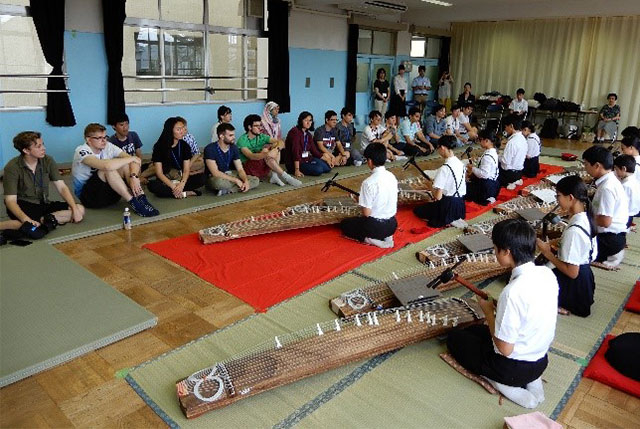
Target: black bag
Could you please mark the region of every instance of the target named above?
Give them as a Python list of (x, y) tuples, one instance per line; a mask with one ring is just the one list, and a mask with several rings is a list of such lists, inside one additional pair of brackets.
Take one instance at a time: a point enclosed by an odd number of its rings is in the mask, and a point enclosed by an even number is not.
[(577, 112), (580, 110), (580, 106), (577, 104), (573, 102), (569, 101), (562, 101), (558, 103), (558, 109), (559, 111), (568, 112)]
[(540, 107), (541, 110), (555, 111), (558, 108), (559, 100), (555, 98), (548, 98)]
[(535, 93), (533, 98), (541, 104), (539, 105), (543, 105), (546, 102), (547, 98), (545, 94), (543, 93), (538, 92), (536, 93)]
[(558, 126), (559, 124), (557, 118), (548, 118), (544, 121), (542, 129), (539, 135), (542, 138), (549, 138), (554, 139), (558, 137)]

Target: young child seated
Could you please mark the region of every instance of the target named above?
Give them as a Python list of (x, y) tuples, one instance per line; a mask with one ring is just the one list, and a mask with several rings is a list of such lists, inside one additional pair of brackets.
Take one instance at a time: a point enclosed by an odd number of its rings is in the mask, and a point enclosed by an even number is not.
[(634, 158), (636, 166), (635, 169), (635, 177), (638, 182), (640, 182), (640, 136), (632, 134), (630, 136), (626, 136), (622, 139), (621, 144), (621, 151), (623, 154), (632, 156)]
[(467, 193), (464, 199), (483, 205), (491, 204), (495, 202), (500, 189), (500, 184), (498, 180), (499, 173), (497, 148), (499, 148), (499, 142), (494, 143), (494, 134), (489, 130), (485, 129), (478, 132), (478, 142), (485, 151), (481, 157), (476, 168), (471, 162), (467, 166), (467, 171), (470, 179), (467, 185)]
[(556, 184), (557, 199), (561, 208), (569, 213), (570, 217), (568, 224), (562, 235), (557, 257), (554, 255), (548, 242), (537, 239), (537, 247), (541, 252), (554, 267), (553, 271), (559, 283), (558, 312), (562, 314), (571, 313), (581, 317), (586, 317), (590, 315), (590, 308), (594, 301), (595, 282), (594, 277), (590, 264), (597, 256), (596, 229), (593, 219), (589, 213), (590, 202), (587, 193), (587, 187), (579, 176), (573, 175), (562, 179)]
[(427, 221), (429, 227), (442, 227), (452, 223), (456, 226), (464, 226), (464, 219), (466, 215), (466, 210), (463, 198), (466, 193), (465, 168), (461, 161), (455, 156), (453, 149), (457, 147), (456, 136), (446, 135), (439, 139), (437, 151), (440, 156), (445, 159), (444, 164), (439, 168), (433, 181), (433, 193), (435, 201), (415, 207), (413, 211), (416, 216)]
[(511, 190), (522, 184), (522, 177), (528, 146), (527, 142), (520, 130), (521, 122), (517, 115), (509, 115), (503, 120), (504, 129), (508, 136), (508, 139), (503, 153), (500, 159), (500, 168), (499, 179), (501, 186), (506, 187)]
[[(10, 220), (3, 224), (2, 229), (19, 229), (30, 238), (40, 238), (52, 228), (70, 222), (81, 222), (84, 216), (84, 207), (76, 203), (70, 191), (60, 175), (56, 162), (51, 156), (47, 155), (44, 143), (39, 132), (25, 131), (16, 135), (13, 140), (14, 148), (21, 154), (12, 159), (5, 165), (3, 181), (4, 191), (4, 200)], [(55, 188), (65, 201), (49, 201), (49, 182), (54, 184)]]
[(613, 172), (613, 156), (607, 149), (601, 146), (592, 146), (584, 152), (582, 156), (586, 172), (593, 177), (597, 188), (592, 200), (591, 213), (595, 220), (597, 231), (598, 255), (593, 265), (607, 269), (616, 269), (623, 259), (626, 242), (626, 233), (629, 214), (628, 210), (629, 206), (628, 199), (622, 185)]
[(621, 182), (623, 188), (628, 198), (629, 204), (629, 216), (627, 224), (627, 228), (631, 227), (634, 217), (640, 216), (640, 183), (636, 178), (635, 173), (639, 167), (636, 163), (634, 158), (630, 155), (621, 155), (614, 159), (614, 171), (616, 176)]
[(397, 180), (393, 174), (384, 168), (387, 157), (387, 150), (382, 143), (371, 143), (366, 148), (363, 155), (366, 160), (367, 165), (372, 171), (371, 175), (362, 183), (358, 202), (362, 209), (363, 216), (344, 219), (340, 225), (343, 234), (347, 237), (383, 248), (390, 248), (394, 246), (393, 235), (397, 228), (397, 223), (396, 219), (398, 186)]
[(526, 157), (524, 161), (523, 175), (529, 178), (535, 178), (539, 172), (539, 158), (541, 150), (541, 142), (540, 138), (535, 131), (535, 127), (530, 121), (523, 121), (521, 128), (522, 128), (522, 134), (526, 139), (528, 147)]
[(496, 224), (492, 232), (495, 254), (500, 265), (513, 269), (508, 283), (501, 293), (497, 302), (497, 310), (492, 300), (477, 298), (486, 318), (486, 325), (476, 325), (453, 331), (448, 335), (447, 346), (452, 356), (466, 369), (485, 378), (507, 398), (526, 408), (534, 408), (545, 400), (541, 376), (548, 364), (547, 352), (554, 338), (557, 316), (558, 283), (550, 268), (533, 264), (536, 241), (535, 230), (523, 219), (507, 219)]

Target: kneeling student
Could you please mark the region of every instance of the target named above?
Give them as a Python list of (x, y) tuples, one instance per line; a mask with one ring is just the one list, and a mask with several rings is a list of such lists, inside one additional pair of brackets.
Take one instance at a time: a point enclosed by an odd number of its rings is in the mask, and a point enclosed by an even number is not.
[(539, 158), (541, 151), (541, 142), (540, 138), (535, 131), (534, 125), (528, 121), (524, 121), (521, 126), (523, 135), (526, 139), (527, 143), (527, 153), (524, 162), (523, 174), (525, 177), (532, 178), (536, 177), (539, 172)]
[[(4, 199), (10, 221), (3, 223), (3, 228), (10, 229), (19, 229), (21, 224), (28, 223), (22, 230), (31, 238), (37, 238), (58, 225), (70, 222), (81, 222), (84, 216), (84, 207), (76, 203), (70, 191), (60, 175), (55, 160), (47, 154), (40, 132), (26, 131), (20, 133), (14, 137), (13, 142), (15, 148), (21, 154), (9, 161), (5, 166), (3, 182), (4, 190)], [(65, 201), (49, 201), (49, 186), (50, 180)], [(32, 230), (32, 226), (38, 227), (38, 231)], [(42, 223), (47, 228), (41, 229)]]
[(478, 142), (485, 151), (478, 162), (478, 166), (474, 167), (470, 162), (467, 166), (467, 172), (469, 173), (470, 179), (467, 185), (467, 193), (464, 199), (483, 205), (491, 204), (495, 202), (500, 189), (500, 184), (498, 180), (499, 173), (497, 148), (499, 148), (499, 142), (493, 143), (494, 136), (491, 131), (486, 129), (478, 132)]
[(456, 136), (446, 135), (439, 139), (437, 151), (440, 156), (445, 159), (444, 163), (437, 171), (433, 183), (433, 193), (435, 201), (416, 207), (413, 211), (416, 216), (427, 221), (428, 225), (432, 227), (442, 227), (455, 222), (462, 222), (466, 215), (466, 210), (463, 198), (466, 193), (465, 168), (461, 161), (455, 156), (453, 149), (457, 147)]
[(245, 192), (259, 185), (259, 179), (254, 176), (248, 176), (244, 170), (240, 158), (239, 151), (235, 143), (235, 128), (229, 123), (221, 123), (217, 129), (218, 141), (211, 143), (204, 148), (204, 156), (208, 178), (206, 182), (207, 188), (217, 193), (218, 196), (237, 192)]
[(508, 136), (508, 139), (503, 153), (500, 159), (500, 167), (499, 179), (501, 186), (506, 187), (511, 191), (523, 183), (522, 178), (524, 163), (528, 149), (527, 141), (520, 130), (521, 122), (519, 118), (515, 115), (509, 115), (504, 120), (504, 129)]
[(366, 148), (363, 155), (366, 160), (368, 166), (372, 171), (371, 175), (362, 182), (358, 204), (362, 207), (363, 217), (345, 218), (340, 225), (343, 234), (347, 237), (383, 248), (390, 248), (394, 246), (393, 235), (397, 228), (396, 220), (398, 185), (396, 177), (384, 167), (387, 157), (387, 150), (382, 143), (371, 143)]
[(629, 216), (627, 224), (627, 228), (631, 227), (633, 221), (633, 217), (640, 216), (640, 183), (636, 178), (635, 172), (640, 168), (636, 163), (632, 155), (621, 155), (614, 159), (614, 170), (615, 174), (621, 182), (623, 188), (628, 198), (629, 206)]
[(523, 219), (507, 219), (496, 224), (492, 232), (495, 254), (500, 265), (513, 268), (510, 280), (501, 293), (497, 302), (497, 310), (493, 301), (477, 298), (486, 318), (486, 325), (476, 325), (453, 331), (448, 336), (447, 345), (452, 356), (466, 369), (489, 380), (492, 385), (510, 400), (526, 408), (534, 408), (545, 399), (541, 376), (548, 364), (547, 352), (554, 338), (557, 316), (558, 283), (550, 268), (533, 264), (536, 241), (535, 230)]
[(626, 242), (626, 233), (629, 214), (628, 210), (629, 206), (628, 199), (624, 189), (612, 170), (613, 166), (613, 156), (606, 148), (599, 146), (592, 146), (584, 152), (582, 156), (586, 172), (593, 177), (597, 188), (592, 201), (591, 214), (594, 218), (597, 230), (598, 255), (593, 265), (607, 269), (616, 269), (623, 259)]
[(590, 202), (587, 193), (587, 187), (579, 176), (573, 175), (561, 179), (556, 186), (557, 197), (560, 207), (571, 215), (567, 228), (563, 232), (557, 257), (553, 253), (548, 242), (537, 239), (537, 246), (541, 252), (555, 268), (553, 271), (559, 283), (558, 312), (562, 314), (569, 312), (578, 316), (585, 317), (590, 316), (590, 308), (594, 301), (595, 282), (594, 277), (590, 264), (597, 254), (596, 231), (595, 224), (589, 213)]

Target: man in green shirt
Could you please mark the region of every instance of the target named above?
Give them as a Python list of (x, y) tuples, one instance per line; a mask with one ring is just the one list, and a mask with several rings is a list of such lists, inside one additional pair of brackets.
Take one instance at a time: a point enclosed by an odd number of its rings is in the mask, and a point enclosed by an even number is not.
[[(85, 210), (83, 206), (76, 203), (69, 189), (60, 176), (55, 160), (47, 154), (40, 132), (24, 131), (15, 136), (13, 140), (14, 146), (20, 155), (9, 161), (4, 168), (4, 200), (9, 217), (14, 221), (18, 221), (22, 226), (21, 230), (32, 238), (39, 238), (49, 231), (42, 227), (43, 222), (49, 229), (59, 224), (71, 222), (77, 223), (83, 220)], [(65, 202), (49, 201), (49, 185), (51, 181)]]
[(270, 175), (269, 182), (284, 187), (286, 183), (293, 186), (301, 186), (302, 182), (291, 176), (280, 167), (280, 152), (284, 147), (283, 141), (271, 137), (265, 134), (261, 134), (262, 120), (260, 116), (255, 114), (251, 114), (246, 117), (243, 123), (246, 133), (239, 138), (236, 144), (240, 152), (240, 156), (245, 171), (247, 175), (263, 178)]

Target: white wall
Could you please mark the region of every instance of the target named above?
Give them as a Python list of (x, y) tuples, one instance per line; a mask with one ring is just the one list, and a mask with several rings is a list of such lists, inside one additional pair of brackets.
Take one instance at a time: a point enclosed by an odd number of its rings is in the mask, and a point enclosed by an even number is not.
[(348, 33), (348, 26), (346, 18), (341, 18), (309, 13), (300, 11), (292, 11), (290, 16), (289, 25), (289, 47), (298, 48), (343, 51), (347, 51)]
[(411, 41), (412, 35), (407, 31), (399, 31), (397, 34), (396, 52), (396, 56), (409, 56), (411, 48)]

